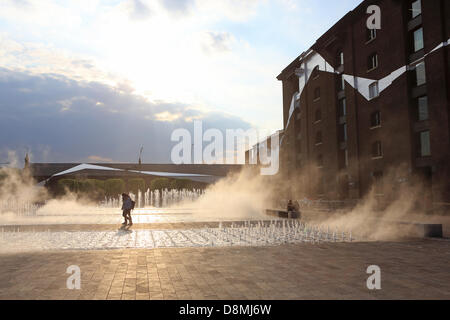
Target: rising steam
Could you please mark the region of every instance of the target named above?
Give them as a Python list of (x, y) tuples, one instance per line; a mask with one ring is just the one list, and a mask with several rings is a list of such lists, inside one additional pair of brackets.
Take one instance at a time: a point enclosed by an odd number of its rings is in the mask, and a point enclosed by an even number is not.
[[(372, 188), (368, 194), (354, 206), (348, 209), (326, 212), (304, 207), (301, 210), (303, 220), (328, 228), (344, 231), (352, 231), (354, 235), (362, 238), (375, 240), (398, 239), (413, 235), (411, 225), (398, 223), (411, 221), (440, 223), (449, 222), (450, 218), (427, 214), (416, 204), (424, 189), (419, 182), (414, 184), (386, 184), (382, 191)], [(205, 194), (195, 201), (184, 202), (173, 207), (178, 210), (191, 209), (197, 221), (201, 221), (202, 217), (215, 217), (221, 221), (225, 220), (272, 219), (264, 213), (266, 208), (284, 209), (287, 199), (300, 200), (304, 198), (308, 191), (315, 187), (316, 182), (303, 176), (296, 176), (292, 178), (261, 176), (257, 168), (244, 168), (241, 172), (232, 174), (207, 188)], [(69, 193), (61, 199), (50, 199), (44, 187), (38, 187), (28, 171), (2, 167), (0, 171), (0, 203), (34, 203), (46, 200), (46, 204), (37, 212), (45, 212), (46, 217), (59, 216), (58, 223), (78, 223), (82, 220), (81, 216), (88, 216), (94, 214), (115, 214), (120, 217), (119, 208), (99, 208), (97, 204)], [(0, 225), (12, 221), (19, 224), (33, 217), (18, 217), (0, 206)], [(388, 180), (396, 181), (399, 175), (398, 170), (391, 170), (387, 175)], [(385, 207), (380, 208), (380, 191), (389, 201)]]

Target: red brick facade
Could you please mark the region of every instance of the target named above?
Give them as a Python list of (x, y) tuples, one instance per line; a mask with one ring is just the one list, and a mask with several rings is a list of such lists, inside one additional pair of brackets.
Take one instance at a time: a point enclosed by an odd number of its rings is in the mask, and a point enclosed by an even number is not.
[[(334, 200), (358, 199), (367, 194), (376, 183), (384, 186), (378, 195), (387, 201), (394, 197), (399, 185), (406, 183), (412, 185), (419, 182), (426, 187), (422, 193), (425, 202), (450, 202), (450, 129), (450, 47), (447, 42), (450, 37), (450, 0), (388, 0), (370, 1), (366, 0), (345, 16), (317, 40), (311, 49), (296, 58), (277, 78), (282, 81), (283, 92), (284, 138), (281, 148), (281, 172), (297, 180), (299, 187), (292, 191), (295, 198), (306, 197)], [(367, 6), (377, 4), (381, 10), (381, 28), (371, 38), (365, 22), (369, 16), (366, 12)], [(371, 99), (356, 89), (346, 80), (342, 91), (340, 77), (344, 74), (349, 78), (360, 77), (354, 85), (380, 94)], [(407, 68), (388, 85), (384, 84), (391, 74), (403, 67)], [(425, 61), (426, 83), (417, 82), (416, 75), (422, 80), (422, 65), (416, 68), (416, 64)], [(294, 94), (300, 92), (293, 113), (289, 120), (289, 111)], [(326, 63), (320, 63), (319, 71), (308, 73), (319, 58), (323, 58)], [(340, 62), (342, 57), (339, 53), (343, 53), (343, 66)], [(413, 2), (416, 11), (412, 14)], [(343, 106), (345, 98), (345, 113)]]

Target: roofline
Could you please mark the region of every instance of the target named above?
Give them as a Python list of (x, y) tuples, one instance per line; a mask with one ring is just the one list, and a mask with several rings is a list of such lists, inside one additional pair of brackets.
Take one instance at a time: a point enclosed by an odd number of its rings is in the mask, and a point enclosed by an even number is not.
[(162, 166), (160, 165), (175, 166), (230, 166), (239, 166), (242, 164), (216, 164), (198, 163), (186, 164), (164, 163), (141, 163), (141, 164), (133, 162), (30, 162), (29, 165), (71, 165), (88, 164), (101, 166), (124, 165), (137, 165), (135, 166), (144, 165), (155, 165)]
[(328, 33), (346, 20), (351, 18), (357, 13), (361, 10), (362, 6), (368, 3), (376, 4), (380, 0), (364, 0), (353, 9), (349, 11), (328, 29), (316, 40), (314, 44), (310, 46), (307, 50), (302, 52), (299, 56), (286, 67), (282, 71), (277, 77), (278, 80), (283, 80), (290, 76), (296, 70), (290, 70), (296, 62), (301, 62), (308, 57), (310, 53), (324, 42)]
[(287, 66), (286, 66), (276, 78), (281, 81), (289, 77), (295, 70), (295, 65), (299, 62), (301, 55), (296, 58)]

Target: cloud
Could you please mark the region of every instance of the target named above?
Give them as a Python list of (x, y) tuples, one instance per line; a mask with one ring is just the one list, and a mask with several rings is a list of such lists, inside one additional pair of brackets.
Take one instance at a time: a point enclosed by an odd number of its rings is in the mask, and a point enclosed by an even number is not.
[(157, 114), (155, 114), (155, 119), (158, 121), (168, 122), (172, 122), (181, 118), (182, 114), (180, 113), (171, 113), (167, 111), (162, 112)]
[(109, 84), (113, 84), (122, 81), (124, 86), (127, 85), (123, 79), (99, 68), (94, 60), (79, 54), (75, 55), (65, 50), (59, 49), (49, 44), (43, 44), (27, 42), (18, 42), (12, 39), (5, 34), (0, 34), (0, 58), (2, 61), (2, 65), (8, 68), (35, 74), (42, 74), (44, 73), (61, 75), (65, 77), (77, 80), (83, 80), (103, 82)]
[(28, 147), (33, 154), (32, 161), (66, 161), (70, 162), (87, 161), (105, 161), (109, 159), (116, 161), (136, 161), (136, 155), (140, 145), (151, 151), (145, 162), (170, 163), (170, 152), (175, 143), (170, 141), (171, 132), (178, 128), (185, 128), (192, 132), (193, 127), (192, 119), (201, 119), (205, 128), (217, 128), (222, 131), (240, 128), (247, 130), (251, 125), (237, 117), (219, 112), (208, 112), (185, 103), (170, 103), (163, 101), (149, 101), (143, 97), (99, 82), (76, 81), (61, 75), (42, 74), (38, 75), (0, 68), (0, 139), (0, 155), (7, 157), (6, 150), (18, 150), (19, 159), (23, 157)]
[(9, 0), (11, 1), (6, 1), (12, 3), (13, 5), (21, 8), (25, 8), (31, 5), (29, 2), (30, 1), (24, 0)]
[(255, 15), (260, 5), (267, 2), (267, 0), (224, 0), (220, 1), (202, 0), (197, 0), (197, 7), (202, 11), (206, 13), (212, 19), (225, 19), (233, 21), (237, 21), (241, 22), (246, 21)]
[[(152, 100), (181, 101), (191, 106), (210, 108), (236, 114), (262, 127), (279, 128), (282, 124), (282, 114), (280, 108), (279, 84), (275, 78), (277, 73), (298, 54), (295, 44), (305, 37), (298, 37), (298, 25), (287, 25), (287, 21), (300, 21), (298, 12), (288, 14), (287, 7), (281, 4), (301, 3), (313, 0), (223, 0), (219, 1), (203, 0), (121, 0), (117, 1), (83, 0), (52, 1), (43, 0), (38, 3), (28, 0), (33, 10), (22, 8), (9, 2), (0, 1), (0, 18), (4, 25), (0, 34), (0, 55), (1, 67), (36, 74), (53, 74), (65, 81), (69, 79), (107, 84), (126, 94), (141, 94)], [(119, 107), (100, 104), (96, 106), (110, 113), (120, 113)], [(181, 118), (186, 121), (195, 119), (200, 116), (196, 114)], [(71, 113), (71, 109), (66, 106), (65, 113)], [(31, 89), (23, 87), (23, 93)], [(156, 120), (156, 116), (152, 113), (151, 118)], [(160, 119), (169, 120), (161, 115)]]
[(234, 39), (230, 33), (226, 32), (206, 32), (203, 37), (202, 48), (204, 52), (208, 54), (215, 53), (220, 53), (227, 52), (231, 51), (231, 45)]
[[(22, 23), (47, 27), (62, 26), (65, 28), (76, 28), (80, 26), (83, 20), (79, 14), (80, 10), (75, 11), (66, 4), (58, 3), (57, 1), (45, 0), (36, 1), (34, 2), (26, 0), (8, 0), (6, 1), (0, 1), (0, 17), (6, 20), (12, 21), (16, 23)], [(83, 3), (79, 3), (77, 8), (82, 8), (85, 1)]]
[(88, 69), (94, 68), (93, 62), (89, 60), (85, 60), (82, 59), (78, 60), (73, 60), (72, 63), (74, 66), (78, 67), (82, 66), (81, 67)]
[(102, 162), (100, 163), (109, 162), (113, 162), (113, 160), (109, 158), (99, 156), (95, 155), (92, 155), (87, 158), (90, 162)]
[(128, 8), (129, 10), (129, 17), (133, 20), (145, 20), (151, 16), (151, 12), (150, 10), (145, 3), (140, 0), (130, 0)]
[(170, 12), (170, 13), (181, 14), (186, 14), (193, 5), (194, 7), (195, 1), (193, 0), (160, 0), (160, 2), (164, 8)]

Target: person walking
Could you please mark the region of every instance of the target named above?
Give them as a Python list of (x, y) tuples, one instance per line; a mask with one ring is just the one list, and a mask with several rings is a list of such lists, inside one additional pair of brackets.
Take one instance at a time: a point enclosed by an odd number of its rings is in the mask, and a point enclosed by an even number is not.
[[(128, 194), (124, 193), (122, 195), (122, 203), (123, 201), (122, 208), (124, 220), (124, 223), (121, 224), (124, 226), (131, 226), (133, 225), (131, 215), (131, 211), (133, 208), (133, 202)], [(128, 224), (127, 222), (128, 220)]]

